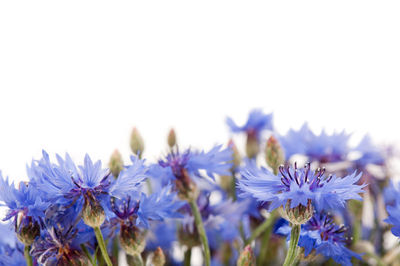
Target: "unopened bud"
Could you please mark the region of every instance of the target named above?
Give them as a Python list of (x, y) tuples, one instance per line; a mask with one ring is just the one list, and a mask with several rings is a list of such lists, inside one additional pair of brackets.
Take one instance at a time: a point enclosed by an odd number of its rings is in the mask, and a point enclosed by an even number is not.
[(171, 129), (169, 132), (167, 140), (169, 147), (172, 148), (176, 145), (176, 134), (174, 129)]
[(35, 238), (39, 236), (40, 234), (40, 227), (38, 223), (34, 221), (33, 221), (32, 217), (28, 216), (25, 216), (22, 212), (18, 215), (17, 220), (15, 226), (17, 237), (23, 244), (29, 246), (34, 242)]
[(233, 140), (230, 140), (228, 143), (228, 147), (232, 150), (233, 154), (233, 159), (232, 161), (235, 168), (239, 167), (241, 162), (241, 156)]
[(256, 262), (254, 254), (250, 246), (251, 245), (247, 245), (241, 253), (237, 261), (237, 266), (255, 266), (256, 264)]
[(139, 156), (141, 156), (144, 150), (144, 143), (143, 139), (139, 133), (139, 132), (135, 127), (132, 131), (131, 135), (130, 144), (131, 149), (134, 154), (139, 154)]
[(247, 138), (246, 147), (246, 154), (248, 158), (255, 158), (259, 152), (260, 148), (259, 147), (259, 143), (257, 138), (252, 135), (248, 134)]
[(115, 150), (111, 156), (110, 159), (109, 164), (109, 168), (114, 177), (117, 178), (119, 174), (123, 169), (123, 160), (121, 155), (119, 151), (117, 150)]
[(104, 223), (105, 219), (105, 213), (103, 208), (97, 200), (93, 199), (85, 199), (84, 205), (82, 211), (82, 218), (85, 224), (93, 228), (95, 228), (99, 227)]
[(298, 207), (290, 208), (291, 201), (289, 199), (284, 209), (282, 207), (281, 209), (281, 213), (282, 217), (289, 221), (291, 223), (295, 225), (299, 225), (304, 224), (308, 221), (310, 220), (314, 213), (314, 209), (312, 205), (311, 200), (309, 200), (307, 206), (300, 205), (296, 206)]
[(138, 228), (134, 226), (130, 226), (123, 224), (121, 226), (119, 239), (122, 247), (125, 251), (127, 254), (132, 255), (141, 254), (145, 248), (146, 245), (145, 236)]
[(285, 157), (284, 152), (280, 144), (277, 139), (273, 136), (271, 136), (267, 141), (266, 147), (265, 149), (266, 161), (269, 166), (273, 169), (275, 175), (276, 174), (278, 173), (278, 169), (280, 165), (284, 164), (285, 160)]
[(152, 260), (152, 265), (157, 266), (163, 266), (165, 264), (166, 260), (163, 250), (159, 247), (155, 250)]

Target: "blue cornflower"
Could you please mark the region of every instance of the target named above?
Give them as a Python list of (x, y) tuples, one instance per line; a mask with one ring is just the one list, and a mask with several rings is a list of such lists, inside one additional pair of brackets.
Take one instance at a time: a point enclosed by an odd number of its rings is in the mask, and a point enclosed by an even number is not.
[(289, 158), (295, 154), (302, 154), (308, 157), (312, 161), (318, 161), (323, 163), (340, 161), (346, 159), (350, 149), (348, 142), (351, 135), (346, 133), (343, 131), (339, 133), (334, 133), (330, 136), (323, 130), (320, 135), (317, 135), (310, 130), (306, 122), (298, 131), (293, 130), (289, 130), (286, 136), (281, 136), (280, 141), (285, 151), (287, 158)]
[(0, 200), (5, 203), (0, 205), (8, 207), (8, 211), (4, 220), (8, 220), (12, 219), (14, 224), (18, 239), (26, 245), (30, 245), (39, 234), (44, 212), (49, 206), (49, 202), (42, 200), (42, 196), (36, 188), (32, 184), (20, 182), (18, 190), (12, 182), (10, 185), (7, 177), (5, 181), (0, 173)]
[(174, 182), (176, 187), (179, 192), (181, 197), (186, 198), (190, 197), (195, 188), (193, 181), (202, 183), (202, 179), (201, 171), (205, 171), (208, 176), (213, 179), (215, 174), (224, 175), (229, 175), (229, 171), (233, 165), (230, 163), (232, 160), (232, 151), (230, 148), (222, 149), (222, 144), (214, 147), (208, 152), (201, 151), (199, 152), (189, 150), (191, 149), (185, 150), (182, 154), (179, 149), (173, 150), (167, 155), (165, 159), (159, 161), (159, 167), (152, 167), (151, 172), (158, 175), (165, 182), (166, 180)]
[(115, 215), (115, 221), (114, 225), (119, 229), (119, 238), (122, 246), (127, 253), (132, 255), (136, 253), (141, 253), (146, 246), (145, 235), (143, 228), (148, 229), (151, 221), (163, 221), (168, 218), (178, 218), (182, 215), (177, 211), (183, 206), (183, 202), (176, 200), (176, 193), (171, 193), (172, 186), (168, 185), (159, 191), (148, 196), (143, 193), (133, 193), (124, 199), (111, 198), (111, 209)]
[[(197, 199), (197, 202), (209, 242), (211, 248), (216, 249), (220, 246), (221, 242), (231, 242), (239, 237), (239, 224), (243, 217), (247, 209), (248, 201), (234, 202), (221, 191), (215, 192), (212, 193), (221, 193), (219, 201), (211, 203), (210, 200), (211, 193), (202, 191)], [(189, 206), (185, 206), (184, 212), (185, 216), (182, 221), (182, 225), (187, 234), (191, 234), (195, 233), (195, 221)]]
[(32, 185), (24, 182), (20, 182), (18, 189), (15, 187), (14, 182), (9, 183), (8, 177), (4, 180), (0, 171), (0, 201), (3, 201), (5, 203), (0, 205), (7, 206), (9, 210), (4, 220), (8, 220), (12, 218), (16, 220), (19, 215), (26, 217), (32, 217), (34, 221), (39, 222), (44, 212), (50, 204), (42, 200), (42, 196), (38, 190)]
[(356, 163), (361, 166), (365, 166), (368, 164), (375, 164), (380, 165), (384, 164), (385, 160), (384, 154), (383, 151), (373, 144), (371, 137), (367, 134), (361, 141), (355, 149), (355, 151), (362, 153), (360, 158), (356, 160)]
[(107, 205), (110, 196), (118, 198), (122, 198), (133, 191), (137, 191), (143, 181), (147, 178), (146, 174), (147, 168), (144, 164), (144, 161), (132, 156), (132, 165), (127, 167), (121, 171), (117, 179), (113, 178), (109, 170), (102, 168), (100, 161), (93, 163), (89, 156), (86, 155), (82, 166), (77, 167), (67, 153), (64, 159), (57, 154), (57, 164), (51, 163), (47, 153), (43, 150), (43, 158), (38, 161), (34, 161), (28, 171), (31, 181), (45, 196), (50, 202), (60, 202), (66, 204), (78, 202), (81, 206), (83, 202), (99, 202), (103, 207)]
[(23, 252), (24, 248), (21, 243), (17, 241), (14, 232), (12, 232), (12, 224), (8, 224), (0, 223), (0, 236), (1, 234), (0, 243), (0, 266), (17, 266), (26, 265), (25, 260)]
[(273, 130), (273, 114), (264, 114), (260, 109), (255, 109), (250, 112), (248, 118), (247, 122), (242, 126), (237, 126), (237, 124), (229, 117), (225, 120), (230, 129), (234, 133), (245, 132), (249, 136), (251, 136), (258, 140), (259, 140), (261, 132), (264, 130)]
[(388, 218), (384, 220), (387, 223), (392, 225), (394, 226), (390, 229), (394, 236), (400, 237), (400, 201), (398, 196), (400, 192), (400, 189), (396, 188), (393, 188), (392, 192), (396, 192), (397, 196), (392, 201), (387, 203), (386, 208), (388, 214)]
[(279, 174), (275, 175), (265, 168), (258, 168), (254, 162), (249, 162), (241, 172), (242, 179), (239, 180), (237, 185), (241, 192), (241, 197), (253, 197), (260, 201), (266, 202), (270, 202), (269, 210), (281, 207), (279, 206), (293, 208), (301, 205), (306, 206), (312, 205), (319, 210), (335, 209), (344, 207), (347, 200), (352, 199), (362, 199), (358, 193), (363, 193), (363, 188), (367, 185), (358, 185), (357, 183), (361, 176), (361, 173), (357, 175), (356, 172), (350, 175), (341, 178), (334, 175), (325, 176), (325, 169), (319, 169), (312, 171), (308, 162), (304, 168), (299, 169), (295, 162), (294, 168), (279, 166)]
[(85, 225), (82, 221), (74, 207), (67, 208), (60, 205), (54, 205), (46, 211), (46, 223), (45, 228), (40, 237), (33, 243), (31, 253), (34, 258), (40, 263), (46, 265), (83, 265), (88, 264), (87, 258), (81, 249), (80, 245), (89, 242), (94, 238), (93, 229)]
[[(346, 236), (347, 228), (341, 225), (336, 225), (333, 220), (332, 216), (321, 213), (317, 213), (305, 224), (301, 228), (300, 238), (298, 244), (299, 246), (304, 248), (304, 253), (306, 257), (314, 250), (316, 254), (320, 254), (327, 258), (331, 258), (342, 265), (352, 265), (351, 258), (354, 257), (361, 260), (361, 256), (345, 247), (349, 242)], [(290, 226), (287, 224), (278, 229), (277, 233), (285, 235), (290, 239)]]
[(176, 193), (171, 193), (172, 187), (173, 186), (169, 185), (159, 191), (148, 196), (144, 193), (135, 193), (123, 199), (111, 198), (111, 209), (120, 221), (120, 222), (130, 226), (137, 226), (147, 228), (149, 228), (149, 221), (163, 221), (168, 218), (178, 218), (182, 216), (178, 211), (184, 204), (184, 202), (177, 200)]

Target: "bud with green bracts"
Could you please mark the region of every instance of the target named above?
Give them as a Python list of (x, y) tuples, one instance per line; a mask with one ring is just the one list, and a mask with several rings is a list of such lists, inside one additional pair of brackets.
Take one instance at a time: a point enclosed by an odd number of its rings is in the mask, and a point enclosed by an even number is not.
[(237, 266), (255, 266), (256, 264), (256, 262), (254, 254), (250, 246), (251, 245), (247, 245), (241, 253), (237, 261)]
[(132, 131), (130, 141), (130, 145), (131, 149), (134, 154), (139, 154), (140, 157), (143, 153), (144, 149), (144, 142), (142, 137), (139, 133), (139, 132), (135, 127)]
[(284, 152), (280, 144), (277, 139), (273, 136), (271, 136), (267, 141), (266, 145), (265, 150), (266, 161), (269, 167), (270, 166), (273, 170), (274, 174), (277, 174), (280, 165), (284, 164), (285, 160), (285, 157)]
[(112, 174), (115, 178), (117, 178), (119, 174), (123, 169), (123, 160), (121, 155), (119, 151), (117, 150), (115, 150), (111, 156), (109, 163), (109, 168)]
[(101, 226), (104, 223), (105, 219), (105, 213), (103, 208), (97, 200), (89, 197), (85, 197), (85, 200), (84, 205), (82, 211), (82, 218), (85, 224), (93, 228), (97, 228)]
[(159, 246), (155, 251), (153, 255), (152, 261), (152, 265), (157, 266), (161, 266), (165, 265), (166, 261), (166, 259), (163, 251)]
[(307, 206), (300, 205), (296, 206), (298, 207), (290, 208), (291, 201), (289, 200), (286, 205), (285, 207), (280, 209), (282, 217), (289, 221), (291, 223), (295, 225), (299, 225), (304, 224), (311, 219), (314, 213), (314, 208), (312, 205), (311, 200), (308, 200), (308, 202)]
[(133, 255), (140, 254), (142, 253), (146, 245), (145, 236), (145, 234), (139, 230), (140, 229), (135, 226), (131, 225), (131, 226), (125, 224), (121, 224), (120, 234), (119, 237), (122, 248), (124, 249), (126, 253), (133, 256)]
[(34, 242), (35, 238), (39, 236), (40, 234), (40, 227), (38, 223), (34, 221), (33, 221), (32, 217), (28, 216), (23, 216), (25, 215), (21, 212), (18, 216), (17, 220), (15, 224), (15, 232), (16, 230), (18, 240), (20, 240), (24, 245), (29, 246)]
[(171, 148), (173, 148), (177, 143), (175, 130), (173, 129), (172, 128), (169, 132), (167, 139), (168, 145)]

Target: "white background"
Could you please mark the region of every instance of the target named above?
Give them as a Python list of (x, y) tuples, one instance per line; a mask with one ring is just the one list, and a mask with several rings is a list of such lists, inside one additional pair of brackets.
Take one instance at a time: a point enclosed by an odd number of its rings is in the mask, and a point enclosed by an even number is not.
[(181, 146), (210, 147), (216, 143), (225, 142), (229, 136), (224, 120), (227, 114), (242, 122), (253, 107), (263, 108), (267, 112), (274, 111), (276, 127), (283, 133), (290, 127), (298, 128), (305, 120), (317, 131), (326, 126), (327, 130), (344, 129), (358, 136), (368, 132), (379, 142), (388, 143), (400, 140), (400, 112), (398, 91), (400, 84), (400, 1), (394, 1), (207, 1), (80, 1), (1, 1), (0, 7), (0, 169), (13, 179), (26, 179), (25, 166), (32, 158), (40, 158), (42, 148), (51, 153), (67, 151), (80, 162), (86, 152), (94, 158), (107, 161), (114, 148), (119, 148), (126, 158), (129, 153), (129, 137), (131, 129), (136, 126), (145, 138), (147, 158), (153, 160), (166, 151), (165, 137), (171, 125), (176, 128)]

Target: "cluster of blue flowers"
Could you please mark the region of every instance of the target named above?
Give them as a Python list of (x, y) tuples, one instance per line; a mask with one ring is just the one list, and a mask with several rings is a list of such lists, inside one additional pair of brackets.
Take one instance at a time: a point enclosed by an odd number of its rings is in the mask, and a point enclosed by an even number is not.
[[(239, 127), (230, 117), (226, 119), (232, 138), (226, 146), (218, 145), (208, 150), (180, 149), (173, 129), (168, 136), (168, 153), (155, 162), (149, 162), (144, 159), (144, 140), (135, 128), (131, 138), (132, 155), (129, 163), (125, 165), (119, 152), (114, 152), (107, 167), (85, 155), (82, 165), (78, 165), (69, 155), (55, 155), (54, 160), (43, 150), (42, 158), (33, 161), (27, 168), (27, 181), (16, 184), (0, 173), (0, 203), (6, 211), (0, 226), (0, 265), (183, 265), (198, 264), (202, 262), (206, 265), (293, 265), (302, 264), (319, 265), (326, 262), (344, 265), (360, 264), (389, 265), (399, 257), (392, 254), (400, 247), (384, 245), (384, 239), (390, 229), (394, 236), (400, 237), (400, 183), (390, 180), (389, 161), (394, 158), (391, 150), (375, 145), (368, 135), (356, 146), (349, 145), (351, 135), (344, 132), (329, 134), (323, 131), (319, 134), (313, 132), (306, 123), (298, 130), (291, 129), (283, 136), (273, 127), (273, 115), (256, 110), (249, 113), (248, 121)], [(240, 133), (247, 137), (242, 149), (237, 147), (233, 140)], [(192, 256), (192, 249), (201, 247), (202, 256)]]

